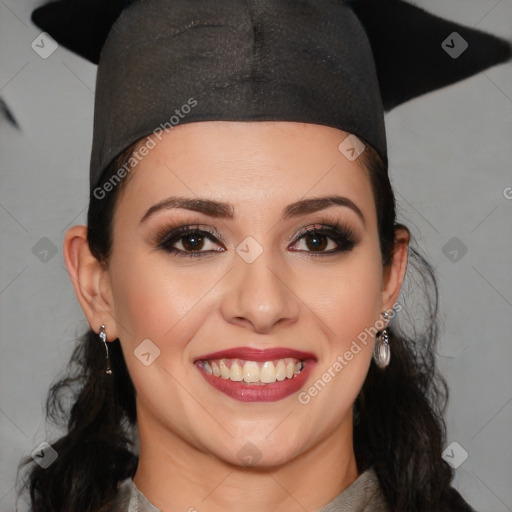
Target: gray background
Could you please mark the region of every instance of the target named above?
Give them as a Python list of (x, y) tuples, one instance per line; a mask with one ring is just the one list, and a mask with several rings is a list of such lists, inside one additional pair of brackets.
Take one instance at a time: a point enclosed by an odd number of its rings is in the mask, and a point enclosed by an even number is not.
[[(447, 413), (448, 443), (456, 442), (470, 455), (456, 470), (455, 485), (476, 509), (487, 512), (512, 511), (512, 445), (511, 441), (512, 411), (512, 272), (511, 268), (512, 242), (512, 63), (495, 67), (471, 78), (398, 107), (387, 116), (391, 176), (400, 208), (400, 219), (411, 228), (417, 245), (436, 268), (441, 292), (441, 333), (438, 362), (451, 387), (451, 399)], [(74, 339), (88, 328), (64, 266), (61, 247), (64, 233), (72, 224), (85, 224), (88, 195), (88, 165), (92, 134), (95, 66), (59, 47), (48, 59), (42, 59), (30, 46), (40, 32), (28, 19), (36, 2), (29, 0), (0, 0), (0, 92), (19, 124), (21, 130), (1, 121), (1, 177), (0, 218), (2, 233), (0, 281), (1, 326), (0, 391), (0, 511), (14, 510), (16, 469), (20, 458), (57, 434), (53, 426), (45, 424), (42, 408), (49, 385), (69, 359)], [(415, 3), (443, 17), (512, 39), (512, 0), (423, 0)], [(42, 260), (38, 243), (55, 250)], [(463, 453), (457, 445), (449, 455), (459, 462)], [(468, 249), (461, 258), (461, 243)]]

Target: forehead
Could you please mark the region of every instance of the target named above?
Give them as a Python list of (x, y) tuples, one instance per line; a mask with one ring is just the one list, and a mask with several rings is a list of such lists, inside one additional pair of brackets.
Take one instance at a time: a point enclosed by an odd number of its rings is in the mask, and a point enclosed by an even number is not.
[[(336, 193), (344, 195), (359, 203), (373, 203), (368, 171), (361, 164), (359, 159), (349, 160), (340, 146), (349, 135), (341, 130), (325, 126), (293, 122), (273, 121), (251, 122), (208, 121), (180, 125), (161, 135), (161, 140), (154, 138), (151, 147), (129, 173), (128, 182), (123, 191), (121, 202), (148, 207), (169, 195), (179, 195), (207, 197), (234, 203), (236, 210), (265, 205), (270, 207), (287, 204), (298, 199)], [(138, 152), (148, 139), (143, 139), (134, 150)], [(374, 204), (370, 204), (365, 206), (369, 215)]]

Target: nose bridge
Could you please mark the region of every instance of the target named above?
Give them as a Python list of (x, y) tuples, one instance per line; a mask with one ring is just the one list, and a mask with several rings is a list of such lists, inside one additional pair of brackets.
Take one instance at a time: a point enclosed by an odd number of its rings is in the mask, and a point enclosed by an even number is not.
[(295, 321), (298, 313), (298, 306), (297, 299), (291, 291), (293, 287), (287, 283), (288, 275), (286, 265), (278, 251), (274, 251), (270, 248), (264, 248), (254, 239), (248, 237), (237, 246), (234, 265), (229, 288), (223, 302), (223, 314), (226, 320), (232, 323), (250, 323), (253, 329), (263, 332), (271, 329), (273, 325), (284, 320)]

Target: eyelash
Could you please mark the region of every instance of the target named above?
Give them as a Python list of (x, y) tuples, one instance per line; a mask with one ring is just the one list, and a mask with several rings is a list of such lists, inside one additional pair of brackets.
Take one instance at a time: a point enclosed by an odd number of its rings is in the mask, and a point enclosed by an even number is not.
[[(305, 236), (313, 234), (326, 236), (336, 243), (338, 247), (329, 251), (306, 251), (300, 250), (296, 252), (306, 252), (312, 257), (321, 257), (338, 253), (350, 251), (356, 244), (356, 237), (352, 229), (346, 225), (341, 223), (337, 220), (327, 218), (323, 218), (316, 224), (320, 224), (321, 228), (306, 226), (300, 228), (298, 233), (286, 241), (295, 243)], [(202, 257), (205, 255), (209, 255), (213, 252), (223, 252), (219, 250), (197, 251), (185, 251), (172, 247), (172, 245), (188, 235), (192, 234), (196, 234), (203, 238), (208, 238), (211, 242), (222, 241), (222, 237), (216, 229), (211, 230), (206, 228), (200, 229), (199, 224), (176, 227), (174, 226), (166, 226), (158, 231), (153, 238), (153, 243), (160, 249), (181, 257)]]

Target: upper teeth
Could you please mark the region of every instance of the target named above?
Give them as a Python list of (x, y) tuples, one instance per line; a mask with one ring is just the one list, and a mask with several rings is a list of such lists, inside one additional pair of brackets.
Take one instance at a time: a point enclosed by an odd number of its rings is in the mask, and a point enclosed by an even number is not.
[(240, 360), (238, 359), (226, 359), (203, 361), (203, 366), (206, 371), (214, 376), (239, 382), (243, 380), (247, 383), (272, 383), (277, 381), (281, 381), (287, 378), (292, 378), (302, 370), (303, 364), (301, 361), (294, 358), (279, 359), (281, 360), (261, 362)]

